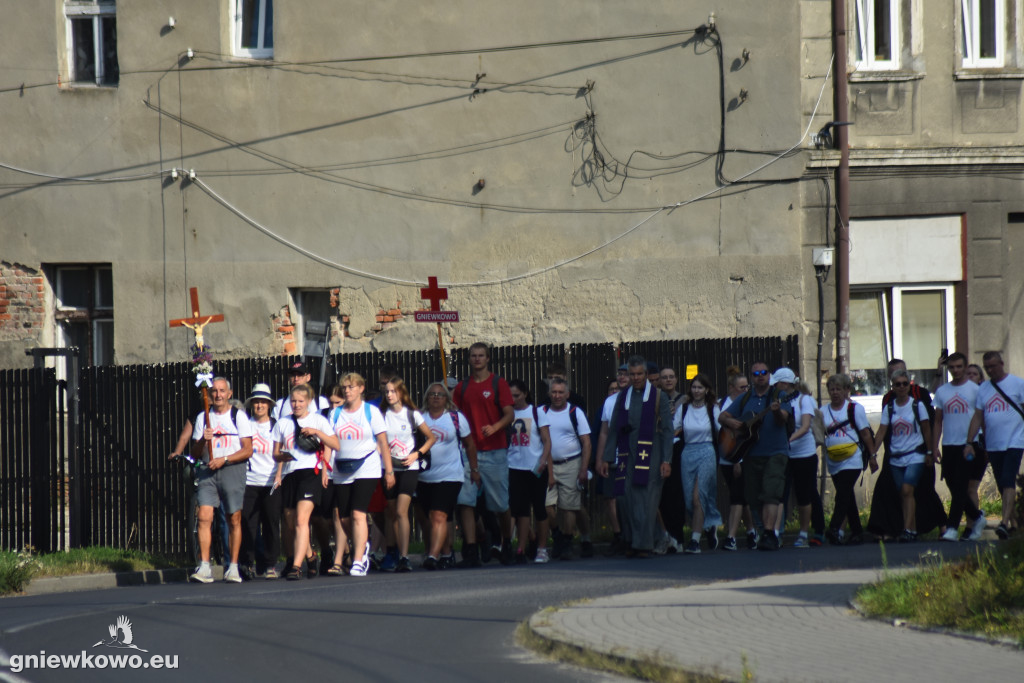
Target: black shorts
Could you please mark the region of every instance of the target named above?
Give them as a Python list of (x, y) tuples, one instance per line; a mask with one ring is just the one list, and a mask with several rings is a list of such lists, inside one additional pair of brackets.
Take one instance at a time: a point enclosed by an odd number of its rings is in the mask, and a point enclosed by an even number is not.
[(428, 514), (432, 511), (444, 512), (449, 518), (453, 517), (459, 493), (462, 487), (462, 482), (445, 481), (432, 483), (420, 481), (418, 482), (416, 499), (422, 510)]
[(339, 518), (343, 519), (351, 516), (353, 511), (367, 512), (375, 489), (379, 483), (379, 479), (357, 479), (347, 484), (334, 484), (333, 507), (337, 509)]
[(327, 487), (322, 489), (321, 499), (319, 504), (314, 508), (313, 515), (321, 517), (327, 520), (333, 520), (333, 511), (334, 491), (335, 483), (329, 478)]
[(385, 495), (387, 500), (396, 500), (401, 493), (411, 497), (416, 493), (420, 470), (405, 470), (401, 471), (395, 470), (395, 485), (390, 489), (384, 488)]
[(729, 493), (729, 505), (746, 505), (746, 500), (744, 490), (744, 478), (742, 473), (737, 477), (734, 473), (734, 466), (730, 464), (718, 466), (726, 485)]
[(291, 472), (285, 478), (282, 484), (284, 499), (283, 504), (286, 509), (296, 509), (300, 501), (309, 501), (313, 504), (314, 508), (320, 505), (324, 489), (322, 485), (321, 477), (310, 468)]
[(510, 509), (512, 517), (530, 517), (532, 510), (537, 522), (547, 521), (547, 513), (545, 505), (547, 490), (547, 474), (546, 469), (541, 472), (542, 476), (538, 476), (527, 470), (509, 469), (509, 491)]
[(963, 454), (965, 446), (961, 445), (942, 446), (942, 478), (948, 481), (949, 475), (955, 473), (969, 481), (973, 480), (980, 481), (985, 475), (988, 463), (988, 455), (980, 445), (974, 444), (975, 457), (970, 461), (966, 461)]

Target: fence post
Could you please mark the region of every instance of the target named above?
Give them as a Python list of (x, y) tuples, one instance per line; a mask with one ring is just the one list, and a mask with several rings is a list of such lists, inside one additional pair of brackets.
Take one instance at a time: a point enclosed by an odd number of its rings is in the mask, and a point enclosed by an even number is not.
[(53, 474), (50, 470), (50, 440), (54, 430), (52, 422), (52, 407), (55, 397), (55, 375), (53, 369), (35, 368), (31, 374), (30, 407), (31, 414), (29, 471), (31, 500), (30, 505), (30, 542), (37, 552), (52, 552), (50, 521), (50, 479)]

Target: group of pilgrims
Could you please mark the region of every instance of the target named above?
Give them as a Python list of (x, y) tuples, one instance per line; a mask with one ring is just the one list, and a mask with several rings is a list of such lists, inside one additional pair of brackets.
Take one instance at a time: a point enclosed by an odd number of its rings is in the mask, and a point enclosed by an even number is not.
[[(415, 523), (425, 544), (415, 567), (430, 570), (479, 566), (493, 558), (504, 564), (544, 563), (554, 558), (571, 559), (577, 530), (581, 557), (594, 555), (586, 496), (595, 496), (613, 534), (605, 554), (639, 558), (674, 552), (737, 551), (743, 522), (747, 549), (779, 550), (789, 519), (795, 528), (792, 548), (858, 544), (870, 539), (910, 542), (937, 527), (943, 540), (979, 540), (985, 527), (976, 492), (987, 461), (978, 439), (984, 430), (971, 422), (981, 377), (960, 353), (946, 359), (955, 371), (951, 390), (940, 389), (934, 401), (897, 360), (889, 366), (892, 391), (884, 396), (880, 427), (873, 432), (864, 407), (851, 399), (851, 379), (840, 373), (827, 379), (828, 400), (819, 405), (792, 370), (753, 362), (748, 375), (730, 367), (725, 394), (719, 399), (707, 374), (696, 374), (681, 393), (675, 371), (632, 356), (609, 380), (601, 410), (588, 420), (580, 397), (569, 390), (563, 365), (548, 367), (544, 404), (537, 405), (523, 380), (506, 381), (490, 371), (487, 345), (475, 344), (470, 353), (472, 375), (461, 382), (436, 380), (425, 387), (418, 403), (394, 367), (381, 369), (379, 396), (368, 400), (366, 379), (354, 372), (345, 373), (325, 397), (312, 389), (308, 368), (301, 362), (292, 367), (289, 396), (276, 400), (267, 384), (256, 384), (243, 404), (235, 401), (227, 378), (214, 379), (212, 411), (186, 427), (173, 458), (188, 449), (198, 462), (200, 563), (190, 580), (212, 582), (210, 544), (217, 510), (224, 513), (226, 582), (260, 577), (296, 580), (320, 575), (361, 577), (372, 571), (413, 571), (409, 547)], [(878, 471), (881, 446), (886, 452), (875, 485), (867, 531), (862, 526), (855, 488), (865, 470)], [(946, 456), (943, 473), (953, 497), (948, 515), (934, 487), (938, 443), (959, 453)], [(823, 463), (834, 489), (834, 512), (826, 526), (818, 463)], [(961, 393), (970, 404), (966, 411), (942, 411)], [(1014, 530), (1009, 516), (1000, 523), (1001, 538)], [(459, 529), (462, 535), (461, 562), (452, 548)], [(962, 514), (968, 518), (962, 537), (958, 531)]]

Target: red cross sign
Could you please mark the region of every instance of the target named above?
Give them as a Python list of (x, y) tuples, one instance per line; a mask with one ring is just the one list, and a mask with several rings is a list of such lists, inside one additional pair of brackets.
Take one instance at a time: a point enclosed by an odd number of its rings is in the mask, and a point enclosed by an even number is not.
[(430, 311), (440, 311), (440, 301), (448, 299), (447, 288), (442, 288), (438, 287), (437, 277), (431, 276), (428, 279), (428, 287), (421, 288), (421, 299), (429, 300), (431, 302)]

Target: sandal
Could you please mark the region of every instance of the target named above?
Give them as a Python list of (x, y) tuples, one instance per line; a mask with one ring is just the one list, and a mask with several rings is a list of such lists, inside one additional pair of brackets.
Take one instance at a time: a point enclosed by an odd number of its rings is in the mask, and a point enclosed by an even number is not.
[(327, 574), (331, 576), (340, 576), (344, 575), (344, 569), (342, 564), (336, 563), (327, 570)]
[(302, 578), (302, 568), (299, 566), (291, 566), (285, 574), (285, 578), (290, 581), (299, 580)]

